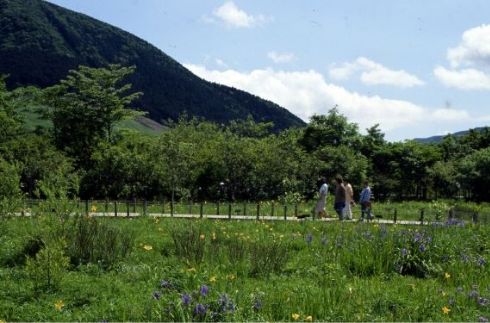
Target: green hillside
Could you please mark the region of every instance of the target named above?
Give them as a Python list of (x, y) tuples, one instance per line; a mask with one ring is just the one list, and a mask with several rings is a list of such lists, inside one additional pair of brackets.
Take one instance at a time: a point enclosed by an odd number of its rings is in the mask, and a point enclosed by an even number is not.
[(256, 121), (273, 121), (277, 130), (305, 125), (303, 121), (285, 109), (273, 103), (236, 89), (211, 83), (200, 79), (169, 56), (147, 42), (129, 33), (105, 23), (41, 0), (0, 0), (0, 73), (9, 74), (8, 86), (33, 85), (44, 87), (54, 84), (66, 76), (68, 70), (76, 68), (80, 65), (99, 67), (112, 63), (116, 63), (127, 66), (136, 65), (136, 71), (129, 80), (133, 85), (134, 90), (145, 93), (134, 106), (149, 112), (148, 117), (158, 122), (168, 119), (176, 119), (184, 112), (190, 115), (221, 123), (225, 123), (235, 119), (244, 119), (251, 114)]

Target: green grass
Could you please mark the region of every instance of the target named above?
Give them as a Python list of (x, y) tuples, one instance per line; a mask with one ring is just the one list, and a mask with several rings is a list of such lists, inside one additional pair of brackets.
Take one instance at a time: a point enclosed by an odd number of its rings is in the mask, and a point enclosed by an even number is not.
[[(120, 122), (116, 125), (116, 129), (120, 130), (127, 129), (134, 130), (141, 133), (149, 135), (158, 135), (164, 127), (154, 122), (146, 119), (142, 122), (138, 120), (125, 120)], [(36, 111), (37, 107), (28, 107), (20, 111), (22, 119), (24, 123), (23, 126), (28, 131), (33, 131), (39, 128), (50, 129), (52, 125), (51, 121), (42, 118), (39, 112)], [(144, 123), (148, 123), (156, 125), (153, 128)]]
[[(0, 218), (0, 319), (10, 321), (200, 321), (293, 321), (297, 314), (299, 320), (334, 321), (478, 321), (480, 316), (489, 319), (490, 273), (488, 262), (490, 255), (490, 226), (461, 224), (420, 227), (358, 223), (280, 222), (273, 223), (255, 222), (141, 218), (135, 219), (79, 219), (67, 218), (62, 213), (29, 218)], [(131, 253), (103, 265), (99, 261), (83, 262), (71, 258), (72, 264), (61, 273), (59, 286), (35, 288), (42, 279), (29, 273), (27, 264), (19, 260), (28, 250), (26, 242), (36, 236), (45, 242), (48, 249), (56, 245), (64, 246), (66, 256), (71, 257), (73, 243), (82, 231), (97, 241), (114, 237), (131, 237)], [(206, 313), (201, 316), (193, 314), (198, 303), (206, 307)], [(58, 261), (53, 252), (50, 265), (39, 261), (40, 266), (54, 266)], [(183, 295), (191, 295), (190, 305), (183, 304)], [(200, 294), (203, 284), (209, 288), (207, 295)]]

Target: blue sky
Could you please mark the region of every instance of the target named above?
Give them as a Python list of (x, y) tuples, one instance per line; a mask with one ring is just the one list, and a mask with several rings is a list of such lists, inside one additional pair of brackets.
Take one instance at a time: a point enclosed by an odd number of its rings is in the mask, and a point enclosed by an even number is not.
[(388, 140), (398, 140), (442, 134), (490, 124), (490, 2), (485, 0), (388, 1), (264, 0), (205, 1), (197, 0), (49, 0), (51, 2), (88, 15), (126, 30), (152, 43), (202, 78), (240, 88), (280, 104), (306, 121), (313, 114), (325, 113), (334, 106), (363, 129), (379, 123)]

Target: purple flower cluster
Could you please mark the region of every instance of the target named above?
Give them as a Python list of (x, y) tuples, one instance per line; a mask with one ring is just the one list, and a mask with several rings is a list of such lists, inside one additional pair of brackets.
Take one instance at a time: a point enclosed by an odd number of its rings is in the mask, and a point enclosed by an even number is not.
[(305, 238), (306, 243), (309, 245), (311, 245), (311, 244), (313, 240), (313, 235), (310, 233), (308, 233)]

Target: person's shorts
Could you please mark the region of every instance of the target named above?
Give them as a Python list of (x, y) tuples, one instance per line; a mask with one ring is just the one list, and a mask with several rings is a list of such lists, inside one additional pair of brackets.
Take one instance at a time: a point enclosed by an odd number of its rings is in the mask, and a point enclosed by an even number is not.
[(334, 205), (334, 209), (338, 212), (344, 211), (343, 210), (345, 207), (345, 202), (336, 202)]

